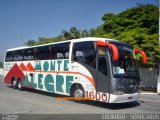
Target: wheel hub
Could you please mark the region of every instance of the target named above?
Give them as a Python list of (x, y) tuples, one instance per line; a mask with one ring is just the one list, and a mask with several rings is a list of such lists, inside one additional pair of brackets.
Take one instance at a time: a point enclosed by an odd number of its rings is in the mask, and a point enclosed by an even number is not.
[(16, 86), (16, 82), (17, 84), (16, 80), (13, 80), (13, 86)]
[(83, 97), (83, 91), (81, 89), (77, 89), (74, 94), (74, 97)]

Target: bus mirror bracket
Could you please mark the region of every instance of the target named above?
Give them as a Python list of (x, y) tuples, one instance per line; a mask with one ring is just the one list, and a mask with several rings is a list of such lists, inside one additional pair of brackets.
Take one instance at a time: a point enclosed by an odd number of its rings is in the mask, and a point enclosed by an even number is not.
[(142, 55), (143, 59), (143, 63), (146, 64), (147, 64), (147, 57), (146, 53), (142, 50), (135, 48), (134, 49), (135, 54), (136, 53), (140, 53)]
[(112, 50), (113, 55), (112, 58), (114, 61), (118, 61), (119, 56), (118, 55), (118, 50), (117, 46), (116, 46), (113, 44), (99, 40), (97, 42), (97, 46), (108, 47)]

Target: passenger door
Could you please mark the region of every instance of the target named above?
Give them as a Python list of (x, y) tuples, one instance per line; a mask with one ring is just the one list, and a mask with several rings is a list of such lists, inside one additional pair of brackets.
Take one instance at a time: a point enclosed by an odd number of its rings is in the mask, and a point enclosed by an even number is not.
[(96, 87), (97, 92), (102, 92), (109, 93), (109, 87), (110, 83), (109, 78), (109, 73), (108, 69), (109, 71), (109, 66), (107, 56), (105, 55), (97, 55), (97, 66), (96, 68), (98, 72), (97, 72)]

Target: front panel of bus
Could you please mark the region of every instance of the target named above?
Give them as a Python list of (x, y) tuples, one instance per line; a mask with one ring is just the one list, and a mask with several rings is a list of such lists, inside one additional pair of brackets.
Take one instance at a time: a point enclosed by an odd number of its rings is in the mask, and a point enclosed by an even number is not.
[[(119, 57), (117, 61), (112, 60), (112, 56), (111, 59), (111, 70), (112, 74), (110, 92), (110, 102), (121, 102), (134, 101), (138, 99), (139, 95), (138, 93), (140, 89), (140, 77), (136, 64), (135, 55), (133, 49), (130, 45), (123, 43), (110, 42), (115, 45), (116, 45), (118, 49)], [(109, 52), (112, 54), (112, 51)]]

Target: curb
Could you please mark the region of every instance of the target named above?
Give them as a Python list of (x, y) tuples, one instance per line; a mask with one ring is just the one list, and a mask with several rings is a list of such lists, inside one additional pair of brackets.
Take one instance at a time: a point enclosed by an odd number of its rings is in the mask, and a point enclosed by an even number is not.
[(146, 100), (141, 99), (138, 101), (143, 102), (157, 103), (160, 103), (160, 101), (158, 101)]
[(147, 95), (145, 96), (149, 95), (147, 96), (152, 95), (153, 95), (159, 98), (160, 96), (158, 93), (148, 92), (142, 92), (141, 94), (140, 101), (143, 102), (157, 103), (160, 103), (160, 100), (157, 101), (157, 100), (148, 99), (144, 97), (144, 99), (142, 95)]
[(144, 93), (140, 93), (140, 94), (145, 95), (160, 95), (157, 93), (145, 92)]

